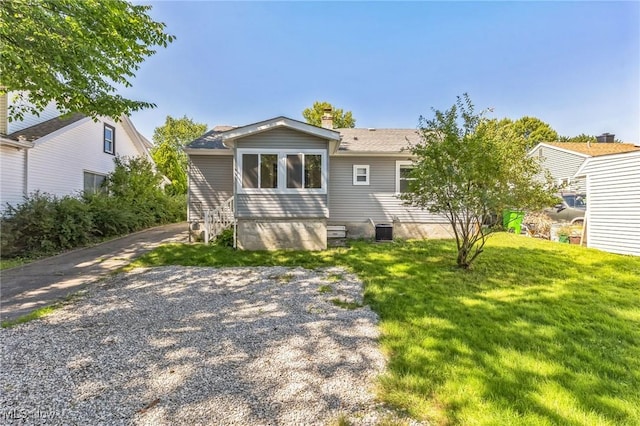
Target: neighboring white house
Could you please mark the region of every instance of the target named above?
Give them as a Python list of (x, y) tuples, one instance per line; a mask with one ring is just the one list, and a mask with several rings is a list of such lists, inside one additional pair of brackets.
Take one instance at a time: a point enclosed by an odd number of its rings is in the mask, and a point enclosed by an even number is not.
[(585, 190), (583, 177), (577, 177), (576, 172), (588, 158), (620, 153), (636, 151), (640, 151), (640, 147), (627, 143), (600, 142), (596, 143), (572, 142), (547, 142), (545, 143), (540, 143), (531, 150), (528, 155), (540, 159), (542, 167), (550, 173), (555, 183), (560, 185), (564, 185), (566, 190), (581, 192)]
[(54, 106), (47, 107), (39, 116), (27, 115), (23, 120), (15, 122), (7, 122), (7, 95), (0, 97), (0, 211), (4, 211), (7, 203), (15, 205), (23, 201), (23, 197), (37, 190), (59, 196), (76, 194), (85, 190), (93, 190), (100, 186), (106, 175), (114, 170), (114, 156), (130, 157), (143, 156), (151, 160), (149, 150), (151, 143), (137, 131), (132, 123), (126, 116), (122, 116), (119, 122), (102, 116), (98, 122), (81, 114), (61, 116)]
[(614, 253), (635, 255), (640, 257), (640, 151), (596, 157), (586, 160), (576, 173), (576, 177), (586, 178), (587, 209), (586, 216), (586, 232), (587, 246)]

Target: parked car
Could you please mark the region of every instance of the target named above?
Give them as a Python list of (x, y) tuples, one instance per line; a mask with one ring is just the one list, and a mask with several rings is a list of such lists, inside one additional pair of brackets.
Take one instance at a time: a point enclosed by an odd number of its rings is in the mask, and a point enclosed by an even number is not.
[(545, 214), (551, 218), (553, 222), (566, 222), (572, 224), (580, 224), (584, 223), (584, 218), (586, 211), (586, 195), (579, 193), (558, 193), (559, 201), (555, 206), (544, 210)]

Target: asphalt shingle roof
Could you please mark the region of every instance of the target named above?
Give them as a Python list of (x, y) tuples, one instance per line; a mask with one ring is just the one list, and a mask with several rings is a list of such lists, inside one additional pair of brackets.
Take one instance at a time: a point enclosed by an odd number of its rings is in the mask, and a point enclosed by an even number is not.
[(408, 149), (411, 145), (419, 142), (420, 138), (416, 129), (377, 129), (355, 128), (334, 129), (340, 132), (342, 139), (338, 152), (381, 152), (396, 153)]
[(640, 147), (629, 143), (593, 143), (571, 142), (548, 142), (545, 144), (592, 156), (598, 156), (621, 153), (636, 151), (640, 151)]
[(187, 148), (202, 149), (219, 149), (230, 150), (225, 146), (223, 145), (221, 136), (225, 131), (215, 130), (223, 126), (216, 126), (214, 129), (207, 132), (200, 137), (191, 142), (187, 146)]
[(18, 140), (21, 135), (28, 141), (33, 141), (52, 133), (86, 117), (84, 114), (78, 113), (73, 113), (75, 114), (61, 116), (54, 118), (7, 135), (8, 139)]
[[(356, 128), (333, 129), (341, 134), (341, 142), (338, 152), (355, 152), (396, 153), (406, 150), (413, 144), (419, 142), (420, 138), (416, 129), (378, 129)], [(228, 148), (223, 145), (221, 135), (226, 132), (237, 128), (232, 126), (217, 126), (192, 142), (188, 144), (187, 148), (198, 149), (220, 149), (227, 150)]]

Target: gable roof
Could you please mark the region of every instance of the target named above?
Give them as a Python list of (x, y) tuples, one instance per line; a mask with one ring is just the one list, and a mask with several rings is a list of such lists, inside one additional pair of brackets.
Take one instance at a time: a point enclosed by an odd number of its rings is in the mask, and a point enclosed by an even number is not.
[(339, 131), (342, 139), (337, 153), (400, 153), (404, 151), (408, 151), (410, 147), (420, 141), (420, 137), (417, 129), (377, 129), (355, 128), (343, 128), (335, 130)]
[(62, 115), (12, 133), (6, 136), (8, 139), (19, 140), (20, 137), (24, 137), (25, 141), (33, 141), (59, 130), (69, 125), (86, 118), (85, 114), (78, 113), (74, 113), (70, 115)]
[(637, 151), (640, 151), (640, 147), (629, 143), (603, 143), (569, 142), (548, 142), (540, 144), (545, 146), (559, 148), (592, 157)]
[(235, 139), (269, 130), (278, 127), (285, 127), (311, 134), (336, 141), (340, 140), (337, 154), (363, 154), (372, 153), (389, 154), (406, 152), (412, 144), (419, 142), (420, 138), (416, 129), (377, 129), (355, 128), (325, 129), (282, 116), (241, 127), (227, 126), (217, 126), (188, 144), (185, 150), (214, 150), (221, 154), (225, 152), (230, 153), (230, 147)]
[(632, 151), (614, 154), (603, 156), (593, 157), (585, 160), (578, 170), (576, 171), (575, 176), (578, 177), (586, 176), (588, 172), (590, 167), (594, 164), (599, 164), (612, 162), (616, 163), (620, 160), (633, 159), (638, 158), (636, 159), (640, 160), (640, 150), (637, 151)]
[(265, 132), (277, 128), (286, 128), (294, 130), (334, 142), (339, 142), (340, 138), (340, 134), (335, 130), (319, 127), (283, 116), (279, 116), (274, 118), (251, 124), (231, 129), (225, 132), (221, 135), (222, 141), (227, 147), (233, 146), (235, 140), (241, 138)]

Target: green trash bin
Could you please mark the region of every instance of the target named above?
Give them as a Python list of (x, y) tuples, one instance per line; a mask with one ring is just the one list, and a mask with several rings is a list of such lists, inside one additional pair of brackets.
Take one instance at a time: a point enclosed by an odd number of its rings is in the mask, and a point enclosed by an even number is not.
[(524, 212), (520, 211), (510, 210), (505, 210), (503, 213), (503, 225), (505, 229), (509, 232), (514, 232), (516, 235), (521, 233), (522, 224), (524, 217)]

